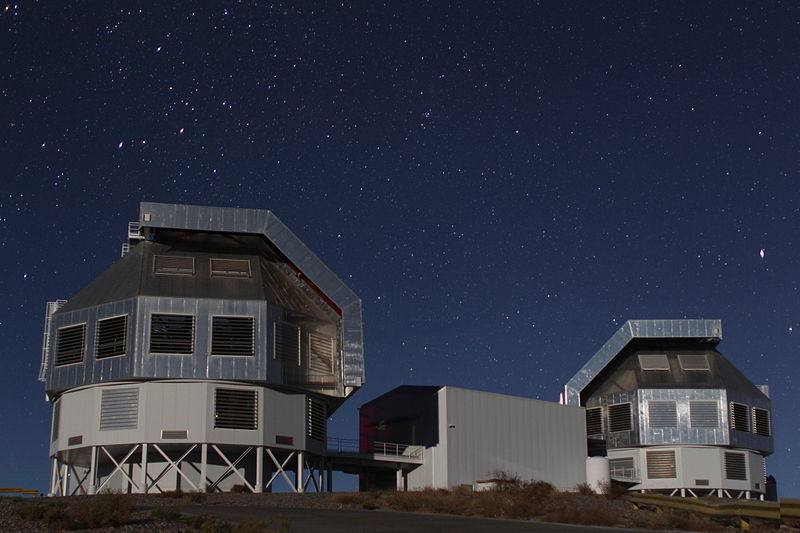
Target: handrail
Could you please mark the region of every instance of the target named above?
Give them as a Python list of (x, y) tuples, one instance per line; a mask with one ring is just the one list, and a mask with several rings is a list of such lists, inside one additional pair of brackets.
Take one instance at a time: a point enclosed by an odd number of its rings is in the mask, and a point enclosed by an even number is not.
[(330, 437), (328, 440), (328, 451), (335, 453), (349, 452), (352, 453), (371, 453), (376, 455), (396, 457), (421, 458), (424, 448), (423, 446), (375, 441), (367, 441), (371, 443), (371, 449), (366, 451), (361, 449), (361, 442), (357, 439), (351, 439)]

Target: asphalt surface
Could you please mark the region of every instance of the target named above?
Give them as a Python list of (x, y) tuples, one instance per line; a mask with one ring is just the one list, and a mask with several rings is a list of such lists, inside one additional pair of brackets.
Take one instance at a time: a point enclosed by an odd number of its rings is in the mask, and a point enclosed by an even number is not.
[(231, 522), (269, 520), (276, 527), (286, 523), (292, 533), (493, 533), (575, 533), (585, 531), (595, 533), (652, 533), (652, 531), (547, 523), (543, 522), (464, 517), (460, 516), (383, 511), (280, 508), (251, 508), (213, 505), (209, 506), (185, 506), (180, 508), (182, 513), (195, 515), (206, 514)]

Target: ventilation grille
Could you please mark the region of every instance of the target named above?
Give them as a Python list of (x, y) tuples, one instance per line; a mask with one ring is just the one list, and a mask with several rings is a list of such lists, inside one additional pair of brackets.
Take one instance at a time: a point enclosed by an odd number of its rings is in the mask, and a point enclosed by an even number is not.
[(320, 441), (325, 442), (326, 436), (326, 406), (322, 401), (309, 397), (307, 407), (307, 436)]
[(745, 454), (733, 452), (725, 452), (725, 478), (731, 480), (740, 480), (747, 481)]
[(674, 451), (649, 451), (646, 453), (647, 463), (647, 474), (649, 479), (663, 479), (676, 477), (676, 464)]
[(675, 401), (649, 401), (648, 406), (649, 426), (652, 428), (672, 428), (677, 427), (677, 410)]
[(188, 430), (161, 430), (161, 439), (167, 440), (188, 439)]
[(61, 400), (55, 403), (54, 409), (52, 430), (51, 441), (56, 441), (58, 437), (60, 424), (60, 420)]
[(55, 366), (63, 366), (82, 362), (84, 358), (86, 334), (86, 324), (71, 326), (58, 329), (56, 347)]
[(760, 408), (753, 408), (753, 432), (760, 436), (769, 437), (771, 433), (770, 414), (768, 410)]
[(638, 357), (640, 366), (642, 370), (651, 371), (667, 371), (670, 369), (668, 359), (666, 354), (639, 354)]
[(710, 370), (709, 362), (706, 354), (679, 354), (678, 359), (681, 369), (688, 371), (706, 371)]
[(127, 326), (128, 316), (125, 315), (107, 319), (99, 320), (97, 324), (96, 337), (96, 358), (99, 359), (110, 357), (125, 355), (127, 343)]
[(274, 358), (286, 361), (292, 361), (299, 365), (300, 363), (300, 331), (299, 327), (283, 322), (276, 322), (274, 324), (275, 333), (274, 338), (275, 345), (274, 348)]
[(253, 430), (257, 429), (258, 409), (258, 396), (256, 390), (246, 390), (217, 388), (215, 394), (214, 427), (222, 429), (234, 429)]
[(102, 391), (101, 403), (100, 426), (100, 431), (127, 429), (136, 429), (138, 422), (138, 408), (139, 390), (135, 387), (121, 388), (106, 389)]
[(731, 402), (730, 405), (730, 419), (731, 429), (740, 431), (749, 432), (749, 414), (747, 405)]
[(73, 446), (80, 445), (83, 443), (83, 439), (82, 435), (78, 435), (80, 436), (73, 436), (68, 438), (68, 446)]
[(215, 277), (233, 277), (248, 278), (251, 276), (250, 261), (248, 260), (234, 259), (211, 259), (211, 275)]
[(211, 351), (212, 355), (245, 356), (250, 356), (254, 355), (254, 317), (232, 317), (216, 316), (212, 318), (212, 346)]
[(587, 435), (597, 435), (602, 434), (602, 408), (599, 407), (595, 408), (586, 409), (586, 427)]
[(609, 459), (609, 473), (612, 478), (621, 479), (635, 479), (634, 460), (631, 456), (626, 458)]
[(163, 256), (157, 255), (154, 258), (154, 272), (157, 274), (188, 275), (192, 275), (195, 273), (194, 262), (194, 257)]
[(309, 333), (309, 367), (312, 373), (323, 374), (334, 374), (334, 363), (335, 343), (333, 338), (316, 333)]
[(700, 486), (709, 486), (710, 483), (708, 479), (696, 479), (695, 481), (695, 485)]
[(194, 317), (189, 315), (153, 314), (151, 320), (150, 353), (167, 354), (192, 354), (193, 350), (194, 322)]
[(609, 432), (629, 431), (632, 430), (631, 405), (630, 403), (623, 403), (619, 404), (611, 405), (608, 407), (609, 419)]
[(719, 427), (719, 415), (718, 402), (714, 401), (690, 401), (689, 405), (690, 413), (690, 423), (692, 428), (715, 428)]

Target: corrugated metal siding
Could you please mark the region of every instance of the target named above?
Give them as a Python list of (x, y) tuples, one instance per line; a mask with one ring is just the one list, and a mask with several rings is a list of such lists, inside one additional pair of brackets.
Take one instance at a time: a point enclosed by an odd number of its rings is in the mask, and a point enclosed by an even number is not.
[(572, 488), (585, 481), (586, 435), (584, 409), (542, 401), (444, 386), (438, 394), (446, 397), (446, 411), (440, 413), (441, 442), (446, 444), (446, 454), (437, 453), (436, 461), (447, 461), (447, 482), (449, 486), (472, 483), (477, 480), (490, 478), (494, 472), (501, 471), (517, 475), (522, 479), (548, 481), (561, 488)]

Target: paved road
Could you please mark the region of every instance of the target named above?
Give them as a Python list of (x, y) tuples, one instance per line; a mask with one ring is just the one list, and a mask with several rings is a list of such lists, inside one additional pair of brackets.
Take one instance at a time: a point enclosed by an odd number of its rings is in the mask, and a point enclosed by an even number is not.
[(208, 514), (227, 521), (268, 520), (278, 526), (286, 519), (293, 533), (498, 533), (576, 533), (581, 532), (604, 533), (653, 533), (642, 531), (590, 526), (580, 526), (529, 521), (507, 520), (387, 511), (274, 508), (265, 508), (210, 505), (180, 507), (184, 514)]

